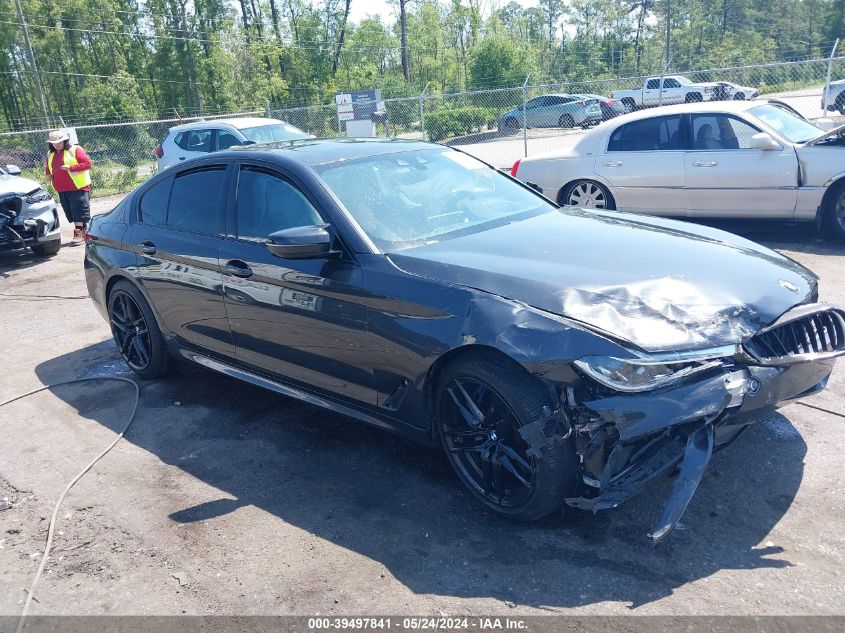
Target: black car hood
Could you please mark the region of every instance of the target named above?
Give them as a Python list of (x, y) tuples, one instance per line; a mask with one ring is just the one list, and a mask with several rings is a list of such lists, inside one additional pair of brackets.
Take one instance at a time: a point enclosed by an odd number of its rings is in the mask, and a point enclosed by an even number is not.
[(388, 254), (396, 266), (412, 274), (485, 291), (578, 321), (651, 352), (700, 349), (739, 343), (795, 305), (816, 298), (817, 277), (810, 271), (778, 253), (731, 234), (711, 228), (666, 219), (618, 213), (560, 209), (487, 230)]

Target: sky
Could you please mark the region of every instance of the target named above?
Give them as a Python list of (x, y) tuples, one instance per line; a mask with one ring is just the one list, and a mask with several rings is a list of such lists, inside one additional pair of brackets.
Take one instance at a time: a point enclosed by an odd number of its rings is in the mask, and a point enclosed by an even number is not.
[[(364, 18), (370, 15), (380, 15), (384, 24), (392, 24), (397, 18), (394, 12), (398, 12), (398, 9), (394, 9), (387, 0), (352, 0), (350, 8), (350, 21), (354, 23), (358, 23)], [(485, 16), (489, 14), (492, 9), (506, 4), (508, 0), (482, 0), (482, 7)], [(515, 0), (524, 7), (537, 6), (537, 0)]]

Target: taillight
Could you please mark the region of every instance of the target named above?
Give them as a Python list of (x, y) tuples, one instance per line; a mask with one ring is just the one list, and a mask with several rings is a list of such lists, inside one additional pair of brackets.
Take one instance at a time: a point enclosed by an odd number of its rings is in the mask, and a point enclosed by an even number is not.
[(615, 105), (615, 102), (613, 101), (606, 101), (605, 104), (610, 107), (611, 107)]
[(93, 242), (93, 237), (88, 227), (86, 227), (83, 232), (84, 238), (85, 243), (89, 243)]
[(154, 155), (158, 158), (163, 158), (164, 154), (164, 153), (163, 149), (161, 145), (158, 145), (155, 149), (154, 151)]
[(516, 177), (519, 166), (522, 159), (518, 159), (513, 165), (511, 171), (511, 176)]

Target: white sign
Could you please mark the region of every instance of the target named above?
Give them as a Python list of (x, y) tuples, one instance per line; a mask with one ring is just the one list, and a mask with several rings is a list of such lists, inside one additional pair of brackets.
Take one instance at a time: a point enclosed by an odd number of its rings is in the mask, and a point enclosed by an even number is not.
[(336, 95), (336, 99), (338, 119), (342, 121), (354, 120), (354, 110), (352, 100), (352, 95), (348, 93)]

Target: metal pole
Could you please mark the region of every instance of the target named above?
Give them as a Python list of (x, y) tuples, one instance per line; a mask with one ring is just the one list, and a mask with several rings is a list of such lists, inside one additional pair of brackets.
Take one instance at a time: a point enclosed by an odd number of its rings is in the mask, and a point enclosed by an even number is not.
[(829, 93), (829, 88), (831, 80), (832, 67), (832, 63), (840, 40), (837, 38), (831, 51), (828, 63), (827, 73), (825, 86), (823, 91), (822, 106), (822, 116), (827, 117), (828, 106), (827, 102)]
[(659, 101), (658, 105), (662, 106), (664, 86), (663, 85), (665, 75), (669, 68), (672, 61), (672, 56), (670, 56), (660, 75), (658, 88), (659, 90)]
[(28, 29), (22, 9), (20, 0), (15, 0), (18, 16), (23, 28), (25, 42), (33, 69), (33, 73), (35, 81), (36, 89), (42, 112), (44, 119), (47, 123), (48, 127), (52, 127), (52, 123), (48, 114), (46, 104), (40, 79), (40, 75), (34, 53), (29, 36)]
[(524, 152), (524, 157), (527, 157), (528, 153), (527, 138), (527, 118), (526, 114), (527, 108), (527, 84), (531, 75), (527, 75), (522, 87), (523, 107), (523, 119), (522, 124), (523, 130)]
[(269, 99), (265, 99), (265, 113), (267, 118), (272, 118), (271, 113), (270, 103)]
[(424, 114), (424, 98), (428, 88), (430, 84), (428, 82), (419, 97), (420, 117), (420, 123), (422, 136), (422, 140), (425, 141), (426, 139), (425, 121)]

